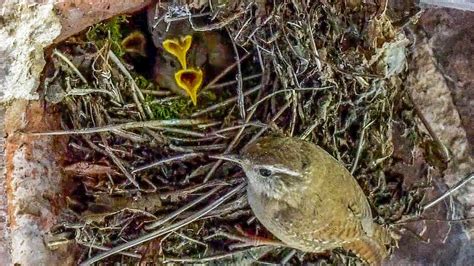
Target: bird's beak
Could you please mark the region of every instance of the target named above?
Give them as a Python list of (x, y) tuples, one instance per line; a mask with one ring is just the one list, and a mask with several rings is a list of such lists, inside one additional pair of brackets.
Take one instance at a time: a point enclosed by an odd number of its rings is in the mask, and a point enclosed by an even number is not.
[(183, 37), (181, 37), (178, 39), (167, 39), (163, 41), (163, 48), (168, 52), (173, 55), (177, 57), (179, 62), (180, 62), (182, 68), (185, 69), (187, 68), (186, 55), (191, 46), (192, 41), (192, 37), (191, 35), (187, 35)]
[(181, 69), (175, 73), (175, 79), (178, 86), (187, 92), (195, 106), (197, 103), (197, 93), (203, 81), (203, 73), (201, 69), (189, 68), (191, 69)]
[(144, 35), (140, 32), (139, 31), (135, 31), (130, 34), (124, 39), (123, 40), (121, 44), (125, 51), (131, 53), (139, 54), (143, 56), (146, 56), (145, 48), (146, 44), (146, 40)]
[(210, 158), (223, 160), (233, 162), (238, 164), (242, 166), (244, 161), (240, 156), (231, 154), (226, 154), (224, 155), (215, 155), (209, 156)]

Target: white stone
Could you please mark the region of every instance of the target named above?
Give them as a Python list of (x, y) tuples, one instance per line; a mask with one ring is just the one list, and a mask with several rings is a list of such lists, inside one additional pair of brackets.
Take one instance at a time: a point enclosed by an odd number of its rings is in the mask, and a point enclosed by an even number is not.
[(0, 98), (2, 102), (9, 101), (15, 99), (37, 99), (38, 95), (36, 92), (45, 63), (43, 49), (53, 43), (54, 39), (60, 34), (61, 26), (59, 19), (55, 14), (53, 8), (53, 1), (48, 1), (43, 4), (38, 4), (26, 3), (18, 0), (12, 1), (7, 0), (3, 5), (0, 12)]

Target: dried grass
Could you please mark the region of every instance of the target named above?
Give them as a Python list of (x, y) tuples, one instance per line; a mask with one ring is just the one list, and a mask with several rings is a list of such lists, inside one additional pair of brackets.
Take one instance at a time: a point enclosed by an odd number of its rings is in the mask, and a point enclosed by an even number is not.
[[(74, 37), (59, 47), (52, 58), (55, 72), (46, 79), (45, 92), (49, 104), (61, 104), (64, 108), (64, 131), (40, 134), (70, 134), (68, 173), (77, 179), (77, 188), (69, 201), (69, 209), (63, 215), (64, 224), (58, 225), (51, 247), (68, 240), (86, 247), (78, 260), (90, 263), (101, 259), (134, 263), (141, 262), (220, 263), (242, 262), (301, 263), (305, 262), (354, 263), (358, 259), (340, 250), (330, 251), (325, 254), (305, 254), (293, 251), (269, 239), (262, 242), (259, 237), (270, 237), (254, 218), (248, 206), (243, 185), (244, 174), (233, 165), (208, 158), (212, 154), (235, 153), (260, 136), (267, 134), (283, 134), (300, 137), (317, 143), (339, 160), (352, 172), (362, 186), (372, 204), (377, 222), (388, 225), (417, 213), (428, 181), (426, 168), (420, 175), (420, 181), (406, 186), (402, 176), (392, 168), (402, 161), (410, 162), (413, 158), (400, 157), (395, 149), (417, 150), (426, 136), (420, 133), (413, 119), (414, 113), (403, 89), (405, 48), (408, 43), (402, 29), (394, 26), (382, 7), (322, 2), (307, 4), (302, 1), (282, 1), (277, 4), (260, 1), (231, 1), (219, 6), (204, 5), (202, 9), (181, 13), (193, 20), (193, 14), (209, 13), (210, 23), (196, 30), (219, 30), (229, 35), (237, 61), (229, 70), (237, 78), (215, 80), (202, 91), (198, 107), (193, 107), (190, 101), (159, 89), (150, 81), (131, 69), (124, 58), (114, 52), (121, 51), (117, 45), (122, 37), (117, 27), (133, 27), (123, 18), (91, 28), (87, 35)], [(406, 140), (401, 148), (393, 141), (394, 126)], [(107, 31), (107, 27), (112, 29), (106, 39), (99, 42), (90, 37)], [(173, 21), (184, 17), (169, 16), (163, 18)]]

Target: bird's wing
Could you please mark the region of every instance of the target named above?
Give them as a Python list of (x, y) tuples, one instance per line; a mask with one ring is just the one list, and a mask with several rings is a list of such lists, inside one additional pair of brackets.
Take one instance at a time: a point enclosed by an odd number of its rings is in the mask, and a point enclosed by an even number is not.
[(315, 151), (311, 153), (315, 157), (311, 159), (319, 162), (317, 167), (312, 168), (311, 176), (313, 176), (312, 185), (308, 186), (307, 196), (311, 201), (302, 202), (307, 212), (312, 212), (317, 213), (320, 218), (318, 226), (327, 227), (328, 233), (336, 237), (340, 236), (345, 238), (353, 236), (358, 236), (364, 232), (370, 236), (373, 234), (373, 227), (372, 216), (370, 206), (363, 191), (355, 179), (338, 161), (320, 147), (315, 146)]

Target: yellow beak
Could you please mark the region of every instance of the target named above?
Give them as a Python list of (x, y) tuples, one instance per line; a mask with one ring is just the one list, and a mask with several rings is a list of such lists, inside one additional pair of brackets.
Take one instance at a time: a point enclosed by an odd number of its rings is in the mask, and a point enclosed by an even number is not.
[(197, 93), (203, 81), (203, 73), (201, 69), (189, 68), (191, 69), (181, 69), (175, 73), (175, 79), (178, 86), (187, 92), (195, 106), (197, 103)]
[(140, 32), (138, 31), (134, 31), (136, 32), (133, 32), (125, 38), (122, 42), (122, 46), (126, 52), (139, 54), (143, 56), (146, 56), (145, 48), (146, 42), (145, 36)]
[(177, 57), (183, 69), (187, 69), (186, 59), (186, 55), (188, 50), (190, 49), (192, 41), (192, 37), (191, 35), (187, 35), (183, 37), (181, 37), (178, 39), (167, 39), (163, 41), (163, 48), (168, 52), (173, 55)]

